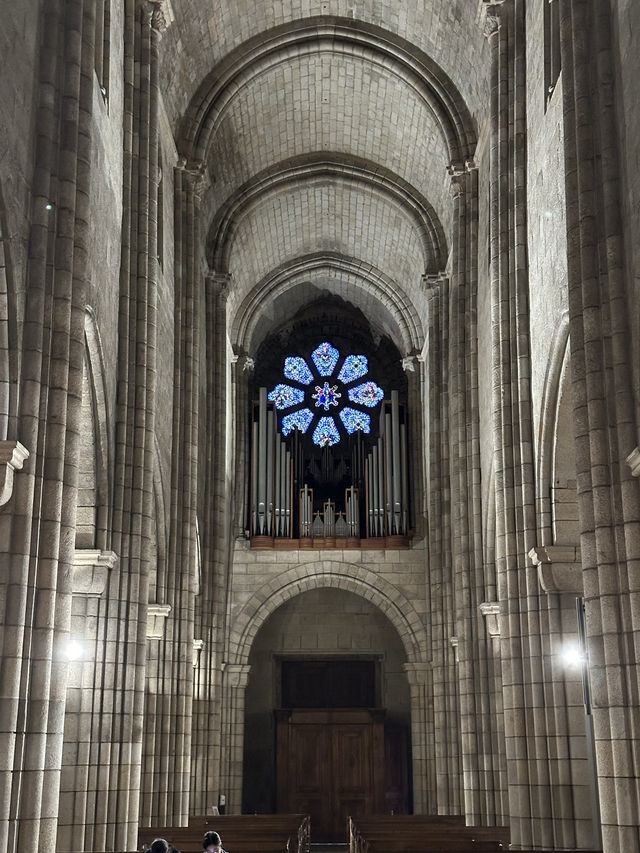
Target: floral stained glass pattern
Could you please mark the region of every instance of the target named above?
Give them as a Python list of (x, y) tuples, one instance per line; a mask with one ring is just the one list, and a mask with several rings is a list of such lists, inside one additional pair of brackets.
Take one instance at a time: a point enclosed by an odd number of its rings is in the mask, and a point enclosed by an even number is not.
[(351, 402), (369, 407), (373, 407), (384, 398), (384, 392), (374, 381), (368, 381), (348, 390), (348, 397)]
[(350, 383), (366, 375), (368, 371), (368, 361), (365, 355), (347, 355), (338, 376), (338, 380), (346, 384)]
[(268, 395), (268, 399), (275, 403), (276, 408), (280, 410), (292, 407), (303, 402), (305, 395), (303, 391), (284, 384), (278, 384)]
[(346, 430), (349, 434), (353, 434), (356, 430), (361, 430), (366, 433), (370, 433), (370, 428), (371, 418), (367, 413), (356, 410), (350, 407), (346, 407), (340, 411), (339, 416)]
[[(311, 363), (299, 356), (287, 356), (284, 362), (284, 377), (301, 386), (308, 386), (315, 381), (314, 394), (309, 388), (309, 400), (307, 396), (307, 390), (282, 383), (277, 384), (267, 397), (279, 410), (301, 407), (283, 416), (281, 422), (282, 434), (287, 436), (295, 429), (305, 434), (317, 418), (312, 435), (313, 442), (320, 447), (333, 446), (341, 440), (340, 425), (348, 435), (361, 431), (368, 434), (371, 430), (371, 416), (359, 408), (344, 405), (346, 398), (357, 407), (374, 408), (384, 397), (384, 390), (371, 380), (352, 385), (367, 374), (369, 368), (367, 356), (360, 354), (347, 355), (342, 363), (338, 375), (333, 375), (341, 357), (338, 349), (326, 341), (319, 344), (311, 354)], [(329, 416), (319, 416), (318, 409), (328, 412), (332, 410), (340, 416), (338, 421)], [(314, 408), (309, 408), (310, 400), (314, 400)]]
[(312, 438), (314, 443), (322, 447), (334, 445), (340, 441), (340, 436), (333, 417), (321, 417), (314, 431)]
[(311, 396), (316, 401), (315, 406), (318, 407), (323, 406), (326, 412), (328, 411), (330, 406), (338, 406), (338, 401), (342, 395), (337, 392), (337, 385), (330, 386), (328, 382), (325, 381), (323, 387), (316, 386), (315, 390), (317, 392)]
[(307, 408), (285, 415), (282, 419), (282, 434), (286, 436), (294, 429), (297, 429), (304, 434), (308, 429), (314, 417), (314, 413)]
[(333, 373), (339, 357), (339, 351), (328, 342), (322, 342), (311, 355), (311, 357), (321, 377), (329, 376)]
[(289, 379), (300, 383), (306, 385), (310, 384), (313, 380), (313, 375), (305, 360), (300, 357), (290, 357), (285, 358), (284, 371), (285, 377)]

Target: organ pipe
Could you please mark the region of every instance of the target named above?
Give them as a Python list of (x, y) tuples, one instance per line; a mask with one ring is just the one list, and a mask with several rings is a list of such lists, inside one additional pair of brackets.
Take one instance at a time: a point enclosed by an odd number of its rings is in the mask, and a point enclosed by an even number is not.
[(387, 531), (391, 534), (393, 512), (392, 499), (393, 491), (392, 486), (393, 468), (392, 445), (391, 437), (392, 435), (392, 418), (390, 412), (385, 412), (384, 419), (384, 436), (385, 458), (385, 478), (386, 498), (385, 505), (386, 511)]
[(266, 388), (260, 388), (259, 395), (258, 434), (258, 488), (257, 492), (258, 500), (258, 505), (257, 509), (258, 517), (258, 533), (265, 536), (266, 506), (266, 469), (267, 447), (267, 392)]
[(402, 527), (402, 472), (400, 460), (400, 443), (399, 412), (398, 391), (392, 391), (391, 396), (391, 406), (392, 436), (391, 434), (393, 470), (392, 476), (393, 498), (393, 533), (400, 534)]

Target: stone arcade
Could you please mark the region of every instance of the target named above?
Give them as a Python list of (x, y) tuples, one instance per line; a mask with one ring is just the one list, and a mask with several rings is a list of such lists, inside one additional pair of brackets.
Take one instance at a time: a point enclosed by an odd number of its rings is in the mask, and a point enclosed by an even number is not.
[[(0, 120), (0, 851), (134, 851), (140, 825), (185, 825), (189, 816), (224, 806), (227, 812), (310, 811), (319, 840), (339, 839), (348, 809), (465, 815), (468, 824), (509, 825), (513, 849), (603, 849), (608, 853), (640, 853), (640, 2), (622, 0), (0, 0)], [(363, 768), (361, 790), (345, 794), (343, 756)]]

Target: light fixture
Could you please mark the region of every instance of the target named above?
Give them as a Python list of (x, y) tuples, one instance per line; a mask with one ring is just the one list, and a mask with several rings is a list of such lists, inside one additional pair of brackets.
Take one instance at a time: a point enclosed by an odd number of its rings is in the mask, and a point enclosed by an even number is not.
[(85, 655), (85, 648), (83, 643), (76, 639), (70, 638), (65, 642), (63, 649), (63, 654), (66, 660), (73, 662), (82, 659)]
[(585, 667), (587, 663), (587, 659), (585, 651), (578, 642), (569, 642), (564, 644), (559, 653), (559, 658), (563, 665), (568, 668), (579, 669)]

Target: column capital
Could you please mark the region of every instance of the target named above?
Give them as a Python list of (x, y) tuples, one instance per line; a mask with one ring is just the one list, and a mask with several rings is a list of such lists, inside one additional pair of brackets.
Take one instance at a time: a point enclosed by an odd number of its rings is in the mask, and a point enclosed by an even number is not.
[(223, 666), (223, 676), (227, 682), (228, 686), (235, 688), (245, 688), (247, 684), (251, 666), (247, 664), (231, 664), (225, 663)]
[(499, 602), (482, 602), (479, 606), (480, 611), (485, 620), (488, 633), (492, 637), (496, 637), (500, 635), (500, 622), (499, 618), (501, 609)]
[(148, 607), (147, 626), (146, 639), (162, 639), (164, 633), (166, 621), (171, 611), (171, 606), (167, 604), (162, 604), (150, 603)]
[(454, 659), (456, 663), (459, 663), (459, 640), (457, 636), (453, 636), (449, 638), (449, 643), (453, 650), (454, 654)]
[(230, 272), (220, 272), (211, 269), (206, 276), (207, 284), (213, 291), (215, 295), (223, 299), (228, 297), (230, 289), (232, 276)]
[(196, 668), (198, 665), (201, 653), (204, 647), (204, 641), (201, 639), (197, 639), (193, 638), (193, 657), (192, 662), (193, 668)]
[(528, 556), (537, 568), (539, 582), (544, 592), (549, 593), (573, 593), (577, 595), (582, 595), (584, 591), (580, 548), (575, 546), (549, 545), (530, 549)]
[(15, 471), (22, 469), (24, 461), (30, 456), (29, 451), (18, 441), (2, 440), (0, 443), (0, 507), (8, 502), (11, 497), (13, 491), (14, 475)]
[(640, 448), (636, 447), (626, 458), (626, 461), (634, 477), (640, 477)]
[(430, 662), (422, 661), (403, 664), (403, 668), (407, 675), (407, 679), (410, 686), (416, 686), (425, 685), (428, 681), (429, 674), (432, 670), (432, 665)]
[(83, 596), (89, 598), (100, 598), (105, 591), (110, 571), (117, 564), (118, 557), (113, 551), (104, 551), (97, 549), (78, 549), (74, 551), (72, 582), (72, 595), (77, 596)]
[(478, 8), (478, 18), (479, 24), (484, 36), (488, 39), (499, 32), (501, 24), (501, 6), (505, 0), (480, 0)]
[(429, 296), (437, 294), (442, 287), (447, 281), (447, 276), (445, 271), (440, 271), (435, 273), (426, 273), (422, 276), (421, 281), (425, 293)]

